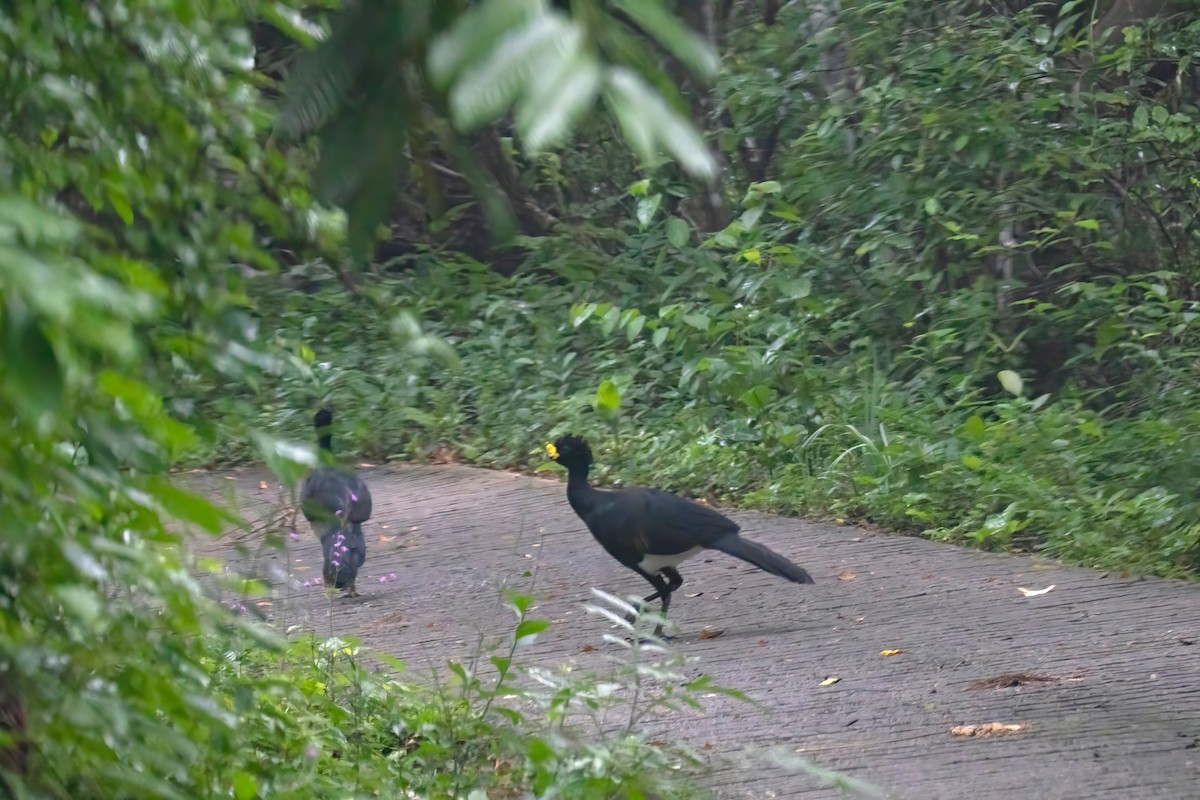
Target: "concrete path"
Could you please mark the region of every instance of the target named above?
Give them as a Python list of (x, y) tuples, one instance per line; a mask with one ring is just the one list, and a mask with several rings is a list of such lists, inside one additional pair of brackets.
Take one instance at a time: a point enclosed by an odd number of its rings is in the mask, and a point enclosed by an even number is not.
[[(873, 783), (900, 800), (1200, 798), (1200, 586), (1063, 567), (1033, 558), (987, 554), (916, 539), (747, 512), (733, 512), (747, 537), (759, 540), (807, 568), (818, 583), (806, 588), (783, 582), (719, 553), (687, 562), (671, 616), (680, 635), (674, 646), (698, 660), (687, 673), (707, 673), (715, 683), (747, 692), (759, 705), (718, 697), (704, 699), (704, 711), (662, 721), (665, 736), (682, 737), (711, 756), (711, 768), (701, 779), (721, 797), (841, 797), (807, 775), (764, 764), (760, 754), (776, 747)], [(261, 547), (261, 533), (236, 533), (197, 544), (201, 552), (236, 562), (273, 562), (288, 600), (273, 607), (276, 623), (358, 635), (369, 645), (404, 659), (412, 670), (470, 657), (480, 636), (501, 637), (512, 630), (512, 614), (496, 599), (499, 582), (536, 592), (535, 616), (554, 621), (524, 660), (603, 672), (617, 648), (601, 639), (610, 627), (581, 609), (593, 585), (621, 595), (646, 593), (647, 584), (604, 554), (566, 504), (564, 483), (520, 475), (454, 466), (404, 466), (363, 469), (376, 501), (360, 600), (335, 600), (331, 618), (320, 590), (302, 584), (320, 573), (320, 547), (304, 522), (285, 555)], [(248, 470), (190, 475), (209, 493), (236, 489), (246, 518), (263, 526), (279, 514), (281, 493), (267, 472)], [(1017, 732), (967, 737), (954, 728), (994, 722), (1023, 726)], [(1050, 592), (1027, 597), (1018, 589), (1043, 590)], [(724, 633), (701, 639), (704, 627)]]

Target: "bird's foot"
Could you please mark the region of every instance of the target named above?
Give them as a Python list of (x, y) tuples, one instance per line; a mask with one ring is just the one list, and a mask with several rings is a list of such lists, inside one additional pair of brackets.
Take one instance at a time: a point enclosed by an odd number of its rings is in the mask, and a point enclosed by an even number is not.
[(667, 643), (675, 641), (677, 637), (673, 635), (668, 635), (664, 633), (662, 627), (657, 627), (652, 635), (642, 635), (625, 637), (627, 640), (639, 645), (649, 645), (661, 643)]
[(630, 638), (628, 640), (638, 645), (657, 645), (665, 643), (671, 643), (676, 640), (676, 636), (665, 635), (660, 637), (640, 636), (635, 639)]

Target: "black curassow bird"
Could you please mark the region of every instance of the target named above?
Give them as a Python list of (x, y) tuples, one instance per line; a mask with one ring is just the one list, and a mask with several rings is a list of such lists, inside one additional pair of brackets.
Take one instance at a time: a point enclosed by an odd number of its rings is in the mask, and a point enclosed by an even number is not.
[(336, 465), (332, 449), (332, 434), (333, 412), (328, 408), (322, 408), (313, 416), (322, 464), (305, 478), (300, 491), (301, 509), (321, 543), (324, 556), (323, 574), (326, 584), (335, 589), (346, 589), (346, 597), (357, 597), (356, 577), (366, 558), (366, 544), (362, 524), (370, 519), (372, 511), (372, 498), (366, 483), (350, 468)]
[[(684, 583), (677, 566), (705, 549), (717, 550), (740, 559), (771, 574), (796, 583), (810, 584), (814, 582), (808, 572), (762, 545), (739, 536), (740, 526), (711, 508), (659, 489), (639, 488), (600, 490), (587, 483), (593, 459), (590, 447), (583, 437), (568, 434), (545, 446), (548, 456), (568, 470), (567, 498), (571, 506), (603, 548), (618, 561), (644, 577), (656, 590), (642, 602), (661, 598), (662, 615), (667, 616), (672, 594)], [(655, 636), (663, 636), (660, 624), (655, 630)]]

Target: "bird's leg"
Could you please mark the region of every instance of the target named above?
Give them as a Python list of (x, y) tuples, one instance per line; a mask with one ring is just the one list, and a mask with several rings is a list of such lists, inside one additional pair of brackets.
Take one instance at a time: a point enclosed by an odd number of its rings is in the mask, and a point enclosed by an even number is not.
[[(674, 579), (679, 577), (673, 568), (666, 568), (654, 574), (641, 573), (655, 588), (655, 592), (643, 598), (643, 603), (648, 603), (656, 599), (662, 599), (662, 612), (665, 618), (670, 602), (670, 593), (682, 583), (681, 577), (678, 583), (674, 583)], [(663, 637), (663, 629), (660, 623), (655, 629), (655, 636)], [(636, 620), (636, 615), (628, 615), (627, 619), (632, 625)], [(662, 576), (667, 573), (667, 580)]]
[[(665, 592), (661, 592), (661, 610), (664, 618), (667, 616), (672, 597), (675, 591), (679, 589), (683, 582), (682, 576), (672, 567), (665, 567), (660, 570), (660, 575), (665, 577), (667, 581)], [(655, 630), (655, 635), (665, 639), (661, 623)]]
[[(669, 593), (669, 586), (666, 580), (658, 573), (650, 574), (637, 570), (645, 579), (653, 585), (656, 591), (642, 599), (642, 603), (644, 604), (663, 597)], [(630, 614), (625, 618), (632, 623), (636, 618), (636, 614)]]
[(344, 596), (346, 598), (351, 598), (358, 597), (359, 595), (356, 589), (356, 578), (350, 581), (346, 586), (346, 592)]
[(666, 593), (662, 595), (662, 612), (665, 617), (667, 613), (673, 593), (681, 587), (683, 583), (683, 578), (674, 567), (665, 567), (660, 570), (660, 574), (666, 578), (668, 582), (666, 589)]

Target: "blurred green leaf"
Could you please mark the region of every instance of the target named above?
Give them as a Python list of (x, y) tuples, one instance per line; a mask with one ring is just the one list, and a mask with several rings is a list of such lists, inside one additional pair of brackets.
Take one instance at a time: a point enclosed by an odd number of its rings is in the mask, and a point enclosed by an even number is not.
[(672, 109), (634, 72), (621, 68), (612, 68), (607, 75), (608, 97), (630, 145), (641, 157), (644, 162), (653, 161), (659, 144), (678, 160), (686, 172), (707, 180), (715, 178), (717, 171), (715, 162), (700, 136), (688, 121)]
[(690, 227), (686, 221), (678, 217), (671, 217), (666, 224), (666, 232), (668, 240), (675, 247), (681, 249), (687, 245), (691, 236), (691, 231)]
[(614, 6), (627, 14), (642, 28), (661, 43), (671, 53), (701, 78), (713, 78), (720, 68), (720, 60), (712, 45), (701, 36), (688, 28), (658, 0), (614, 0)]
[(438, 39), (429, 50), (428, 67), (434, 85), (445, 91), (469, 67), (477, 64), (494, 50), (497, 41), (507, 32), (547, 13), (549, 8), (544, 0), (492, 0), (479, 4), (459, 17), (450, 31)]
[(206, 498), (177, 487), (167, 477), (156, 477), (149, 481), (148, 488), (153, 496), (166, 512), (176, 519), (197, 525), (209, 533), (215, 534), (220, 533), (226, 524), (236, 524), (240, 521), (237, 516), (218, 507)]
[(621, 403), (621, 394), (616, 384), (611, 379), (606, 379), (600, 383), (596, 396), (597, 408), (614, 415), (620, 409)]
[(11, 309), (5, 314), (4, 363), (5, 392), (25, 413), (36, 419), (43, 414), (57, 412), (64, 401), (64, 381), (53, 345), (37, 322), (21, 314), (14, 314)]
[(1014, 396), (1021, 396), (1023, 389), (1023, 382), (1020, 376), (1012, 370), (1003, 370), (997, 373), (997, 378), (1005, 390)]
[(549, 620), (531, 619), (525, 619), (520, 622), (515, 631), (515, 637), (517, 641), (534, 636), (539, 633), (546, 630), (551, 626)]
[(512, 106), (538, 73), (544, 71), (554, 73), (554, 63), (569, 62), (568, 56), (580, 49), (583, 39), (582, 31), (577, 25), (555, 14), (542, 14), (531, 18), (522, 25), (507, 32), (500, 38), (486, 59), (466, 70), (450, 92), (450, 107), (456, 124), (461, 130), (471, 131), (500, 116)]
[(533, 76), (528, 94), (519, 106), (516, 116), (517, 129), (522, 132), (524, 145), (530, 153), (536, 153), (562, 142), (584, 114), (595, 104), (601, 81), (601, 66), (583, 51), (560, 51), (561, 56), (550, 67), (542, 69)]
[(238, 771), (234, 776), (233, 786), (235, 800), (251, 800), (259, 795), (259, 790), (258, 783), (254, 776), (244, 771)]

